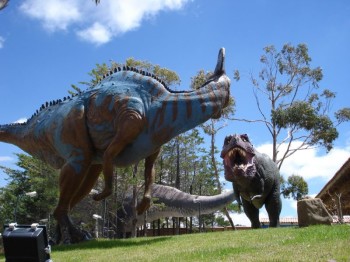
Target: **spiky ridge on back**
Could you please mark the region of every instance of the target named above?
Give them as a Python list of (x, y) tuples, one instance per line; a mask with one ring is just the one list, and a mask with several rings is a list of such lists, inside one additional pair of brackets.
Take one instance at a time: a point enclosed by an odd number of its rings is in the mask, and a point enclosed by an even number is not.
[(170, 92), (177, 92), (172, 90), (166, 85), (166, 83), (165, 82), (155, 75), (146, 71), (139, 69), (135, 67), (125, 66), (121, 66), (123, 67), (116, 67), (108, 72), (107, 74), (103, 75), (102, 79), (99, 82), (99, 83), (109, 76), (120, 71), (130, 71), (138, 73), (152, 78), (156, 80), (161, 84)]
[[(152, 73), (139, 69), (135, 67), (125, 66), (121, 66), (123, 67), (116, 67), (108, 72), (107, 74), (103, 75), (102, 79), (93, 87), (91, 88), (93, 89), (96, 85), (100, 83), (108, 77), (115, 73), (117, 73), (121, 71), (131, 71), (140, 74), (144, 76), (150, 77), (154, 79), (160, 83), (166, 90), (172, 93), (188, 93), (192, 91), (180, 91), (172, 90), (167, 86), (165, 82), (158, 77)], [(49, 102), (42, 104), (40, 108), (25, 122), (21, 123), (14, 123), (8, 125), (26, 125), (30, 120), (36, 116), (43, 110), (49, 107), (54, 106), (63, 102), (67, 100), (71, 100), (74, 97), (82, 94), (87, 91), (83, 91), (85, 92), (80, 92), (77, 94), (72, 94), (71, 98), (70, 96), (65, 97), (62, 99), (53, 100)], [(87, 89), (89, 91), (92, 89)]]
[(102, 79), (97, 83), (100, 83), (105, 79), (113, 74), (118, 72), (121, 71), (131, 71), (136, 73), (141, 74), (145, 76), (150, 77), (154, 79), (160, 83), (165, 89), (171, 93), (189, 93), (193, 91), (188, 91), (184, 90), (180, 91), (170, 89), (166, 84), (164, 81), (154, 74), (135, 67), (125, 66), (121, 66), (123, 67), (117, 67), (109, 71), (107, 74), (103, 75)]

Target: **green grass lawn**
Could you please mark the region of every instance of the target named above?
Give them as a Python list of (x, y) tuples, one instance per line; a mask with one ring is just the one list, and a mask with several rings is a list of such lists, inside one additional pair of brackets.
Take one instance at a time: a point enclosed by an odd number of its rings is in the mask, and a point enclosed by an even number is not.
[[(54, 246), (51, 257), (54, 262), (80, 261), (106, 261), (110, 262), (119, 261), (350, 261), (350, 225), (334, 225), (332, 226), (315, 226), (304, 228), (283, 228), (252, 230), (231, 231), (174, 236), (141, 238), (120, 240), (107, 240), (103, 239), (67, 246)], [(0, 256), (0, 260), (5, 258)]]

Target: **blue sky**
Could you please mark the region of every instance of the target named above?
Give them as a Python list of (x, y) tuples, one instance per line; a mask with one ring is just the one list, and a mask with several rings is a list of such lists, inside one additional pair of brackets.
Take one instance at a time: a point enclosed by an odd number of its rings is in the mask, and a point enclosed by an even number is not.
[[(25, 0), (21, 1), (10, 1), (8, 7), (0, 11), (0, 124), (10, 123), (30, 117), (43, 102), (65, 97), (71, 84), (76, 84), (80, 81), (89, 80), (87, 73), (98, 63), (107, 63), (111, 60), (122, 62), (129, 57), (148, 61), (176, 71), (181, 78), (181, 89), (186, 89), (189, 85), (191, 77), (200, 69), (210, 70), (214, 68), (219, 47), (226, 47), (226, 72), (232, 80), (234, 68), (240, 70), (241, 78), (240, 82), (232, 82), (231, 93), (237, 101), (236, 118), (257, 119), (258, 115), (249, 78), (250, 74), (257, 75), (261, 67), (259, 61), (263, 47), (272, 44), (279, 50), (285, 43), (297, 44), (304, 43), (309, 47), (309, 53), (312, 58), (311, 67), (321, 66), (325, 75), (320, 85), (336, 92), (337, 96), (333, 103), (332, 111), (350, 106), (348, 86), (350, 82), (349, 66), (350, 56), (350, 2), (346, 0), (331, 1), (321, 0), (296, 0), (292, 1), (276, 0), (225, 0), (212, 1), (206, 0), (145, 0), (141, 1), (101, 0), (100, 5), (95, 6), (94, 1), (80, 0)], [(339, 136), (332, 151), (327, 156), (323, 150), (313, 150), (305, 151), (288, 160), (282, 168), (281, 173), (286, 176), (293, 174), (302, 175), (308, 182), (311, 196), (316, 194), (350, 156), (350, 140), (349, 124), (344, 124), (339, 127)], [(252, 141), (259, 150), (270, 154), (271, 148), (268, 131), (262, 125), (237, 122), (230, 122), (218, 135), (217, 142), (220, 149), (225, 135), (232, 133), (248, 133)], [(0, 165), (13, 166), (15, 159), (13, 153), (21, 151), (15, 147), (0, 142)], [(284, 200), (282, 216), (296, 216), (295, 201)], [(235, 222), (246, 221), (244, 217), (235, 216)], [(0, 173), (0, 185), (4, 183), (4, 174)], [(262, 208), (260, 216), (266, 216), (266, 212)]]

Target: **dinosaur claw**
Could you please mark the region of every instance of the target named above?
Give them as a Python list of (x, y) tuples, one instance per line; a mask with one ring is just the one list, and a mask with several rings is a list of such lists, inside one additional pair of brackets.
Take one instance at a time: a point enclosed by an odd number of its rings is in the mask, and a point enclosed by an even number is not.
[(111, 195), (112, 191), (111, 193), (111, 190), (107, 190), (105, 188), (102, 192), (97, 194), (93, 195), (93, 199), (96, 201), (100, 201), (106, 198)]
[(149, 197), (145, 196), (138, 205), (137, 208), (137, 214), (140, 215), (142, 214), (150, 207), (151, 203), (151, 197)]

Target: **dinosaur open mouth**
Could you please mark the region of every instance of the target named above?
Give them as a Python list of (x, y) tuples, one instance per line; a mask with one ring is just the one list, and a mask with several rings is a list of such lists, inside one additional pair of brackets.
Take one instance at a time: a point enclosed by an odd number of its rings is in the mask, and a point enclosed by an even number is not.
[(224, 161), (225, 169), (226, 171), (230, 171), (231, 175), (239, 175), (243, 173), (244, 174), (249, 175), (250, 171), (254, 165), (253, 158), (254, 160), (254, 154), (249, 153), (239, 147), (236, 147), (228, 151), (224, 157)]

